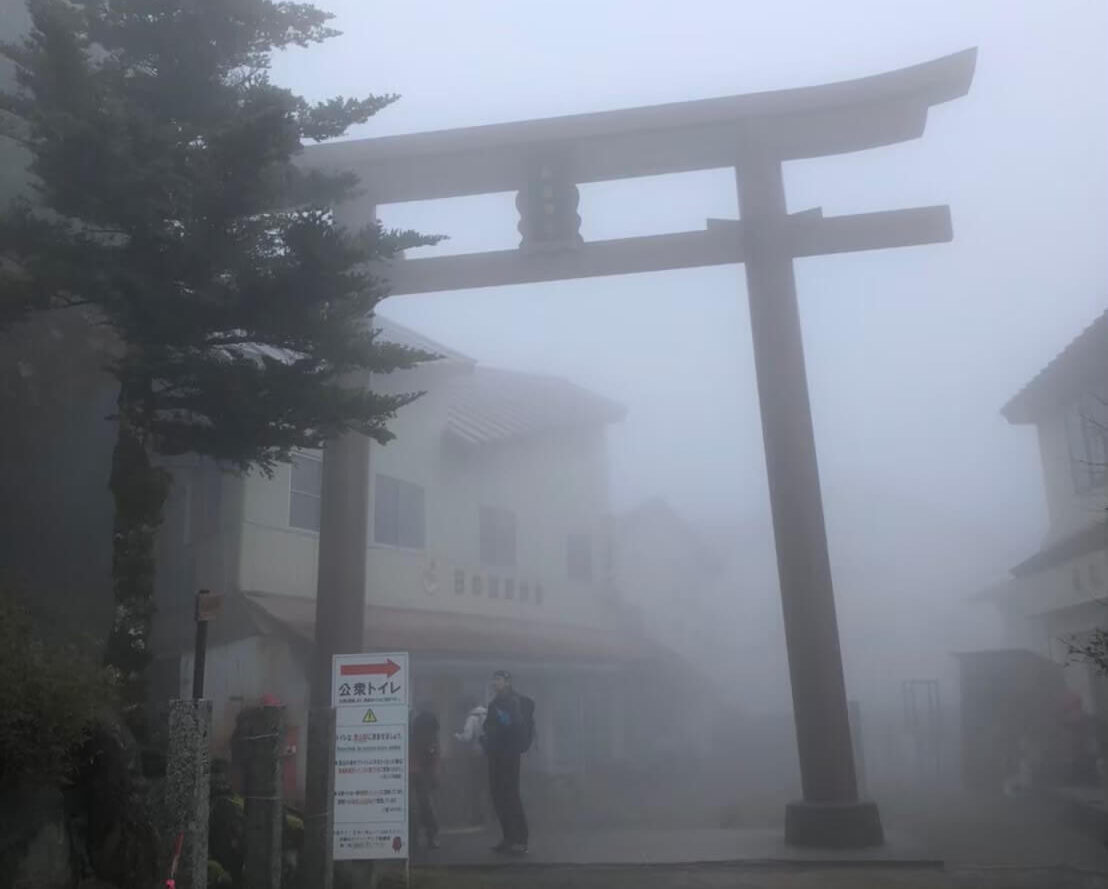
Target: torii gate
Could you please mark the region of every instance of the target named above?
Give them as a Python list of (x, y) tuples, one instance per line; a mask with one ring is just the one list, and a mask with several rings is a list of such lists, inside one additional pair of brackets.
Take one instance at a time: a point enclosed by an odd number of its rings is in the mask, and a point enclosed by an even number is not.
[[(874, 148), (922, 136), (929, 107), (964, 95), (972, 82), (977, 52), (971, 49), (926, 63), (863, 79), (812, 87), (565, 117), (336, 143), (306, 150), (304, 166), (357, 172), (366, 197), (343, 210), (344, 225), (371, 221), (379, 204), (516, 190), (522, 240), (519, 249), (398, 261), (385, 271), (395, 295), (744, 262), (804, 799), (787, 808), (785, 841), (801, 846), (862, 847), (884, 842), (878, 809), (858, 796), (792, 262), (797, 257), (951, 241), (950, 209), (938, 206), (826, 218), (817, 210), (787, 214), (782, 162)], [(351, 434), (325, 449), (317, 608), (317, 661), (312, 690), (312, 708), (330, 707), (329, 670), (332, 653), (360, 652), (364, 622), (369, 465), (368, 439)], [(708, 220), (705, 230), (584, 243), (579, 233), (577, 184), (723, 167), (735, 168), (741, 220)], [(323, 795), (331, 762), (309, 748), (309, 812), (325, 819), (330, 800)]]

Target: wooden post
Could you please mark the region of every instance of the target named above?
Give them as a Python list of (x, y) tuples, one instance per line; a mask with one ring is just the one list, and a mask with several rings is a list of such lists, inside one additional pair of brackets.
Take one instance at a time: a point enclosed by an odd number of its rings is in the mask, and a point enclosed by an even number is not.
[(747, 245), (745, 268), (759, 398), (804, 801), (789, 805), (786, 815), (786, 841), (799, 846), (861, 847), (884, 842), (876, 805), (859, 802), (808, 389), (781, 162), (760, 145), (752, 145), (742, 157), (737, 172), (740, 211)]
[(330, 707), (312, 708), (308, 712), (307, 742), (309, 753), (306, 766), (305, 783), (309, 803), (305, 813), (304, 851), (300, 864), (300, 889), (331, 889), (333, 882), (333, 805), (334, 777), (335, 709)]
[(264, 706), (245, 711), (241, 726), (245, 754), (244, 771), (244, 793), (245, 813), (243, 883), (244, 889), (280, 889), (282, 870), (282, 838), (284, 817), (281, 779), (284, 736), (284, 706)]
[(196, 623), (196, 630), (193, 667), (192, 694), (193, 701), (203, 699), (206, 662), (208, 624), (218, 614), (222, 598), (205, 589), (198, 592), (196, 597), (194, 618)]
[(349, 433), (329, 442), (324, 449), (314, 651), (312, 664), (309, 720), (316, 723), (315, 731), (309, 730), (306, 769), (306, 825), (305, 844), (306, 878), (313, 889), (329, 889), (333, 878), (331, 836), (333, 820), (333, 777), (320, 780), (334, 770), (334, 714), (326, 715), (332, 706), (332, 663), (334, 654), (361, 652), (365, 619), (366, 567), (368, 532), (370, 442), (364, 435)]
[[(351, 431), (327, 443), (323, 449), (321, 516), (318, 556), (314, 646), (310, 670), (309, 726), (306, 755), (304, 889), (331, 889), (334, 877), (332, 857), (334, 738), (331, 679), (333, 655), (362, 652), (365, 616), (369, 522), (370, 442), (366, 436)], [(376, 221), (375, 204), (359, 204), (356, 217), (348, 205), (335, 212), (340, 225), (353, 229)], [(349, 384), (366, 386), (364, 379)]]

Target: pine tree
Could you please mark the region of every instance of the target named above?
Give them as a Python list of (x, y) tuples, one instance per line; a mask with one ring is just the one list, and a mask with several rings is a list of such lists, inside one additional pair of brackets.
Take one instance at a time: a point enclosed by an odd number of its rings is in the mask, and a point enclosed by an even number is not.
[(298, 448), (314, 448), (350, 429), (386, 442), (388, 419), (417, 395), (387, 396), (343, 384), (351, 375), (407, 368), (430, 356), (380, 341), (369, 320), (387, 288), (365, 265), (438, 239), (374, 225), (353, 233), (336, 226), (330, 208), (354, 193), (355, 177), (301, 172), (293, 163), (303, 141), (334, 139), (394, 101), (396, 97), (338, 98), (312, 105), (267, 77), (270, 54), (287, 46), (309, 46), (335, 36), (327, 14), (307, 4), (253, 0), (29, 0), (33, 28), (24, 42), (2, 48), (17, 67), (18, 90), (2, 96), (2, 107), (18, 124), (7, 128), (30, 153), (34, 201), (13, 206), (0, 224), (0, 325), (43, 311), (87, 311), (115, 335), (109, 369), (118, 382), (118, 434), (112, 461), (114, 619), (105, 658), (125, 685), (132, 706), (142, 702), (149, 647), (155, 563), (154, 544), (171, 480), (158, 458), (189, 453), (212, 457), (230, 469), (270, 471)]

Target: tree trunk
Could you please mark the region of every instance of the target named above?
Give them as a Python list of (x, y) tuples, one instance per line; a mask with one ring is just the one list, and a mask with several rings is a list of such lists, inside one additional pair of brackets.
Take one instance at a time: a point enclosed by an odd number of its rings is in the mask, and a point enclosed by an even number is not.
[(151, 659), (150, 646), (155, 574), (155, 541), (171, 479), (168, 472), (152, 464), (142, 430), (134, 421), (137, 410), (124, 385), (119, 400), (120, 409), (118, 433), (113, 453), (110, 486), (115, 508), (112, 547), (112, 567), (114, 602), (113, 623), (105, 653), (105, 662), (115, 673), (122, 686), (123, 700), (132, 724), (137, 730), (146, 699), (147, 669)]

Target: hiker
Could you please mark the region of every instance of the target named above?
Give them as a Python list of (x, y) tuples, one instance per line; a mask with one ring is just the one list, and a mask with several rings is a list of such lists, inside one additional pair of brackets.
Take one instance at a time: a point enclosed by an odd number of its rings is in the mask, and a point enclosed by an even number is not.
[(503, 838), (493, 851), (526, 855), (528, 849), (529, 833), (520, 795), (520, 777), (521, 755), (530, 748), (534, 735), (534, 700), (520, 695), (513, 689), (511, 675), (505, 670), (497, 670), (493, 676), (495, 694), (488, 706), (484, 726), (489, 775), (489, 787), (494, 809), (501, 826)]
[(487, 714), (487, 708), (471, 699), (464, 702), (463, 706), (466, 716), (462, 730), (454, 733), (454, 738), (463, 748), (461, 759), (464, 772), (464, 790), (470, 826), (478, 827), (484, 824), (487, 768), (485, 761), (484, 736), (484, 724)]
[(431, 794), (437, 785), (437, 771), (439, 759), (439, 722), (430, 705), (424, 704), (419, 707), (411, 722), (409, 741), (409, 778), (412, 801), (412, 844), (417, 846), (421, 829), (425, 833), (427, 849), (439, 849), (438, 835), (439, 829), (432, 802)]

